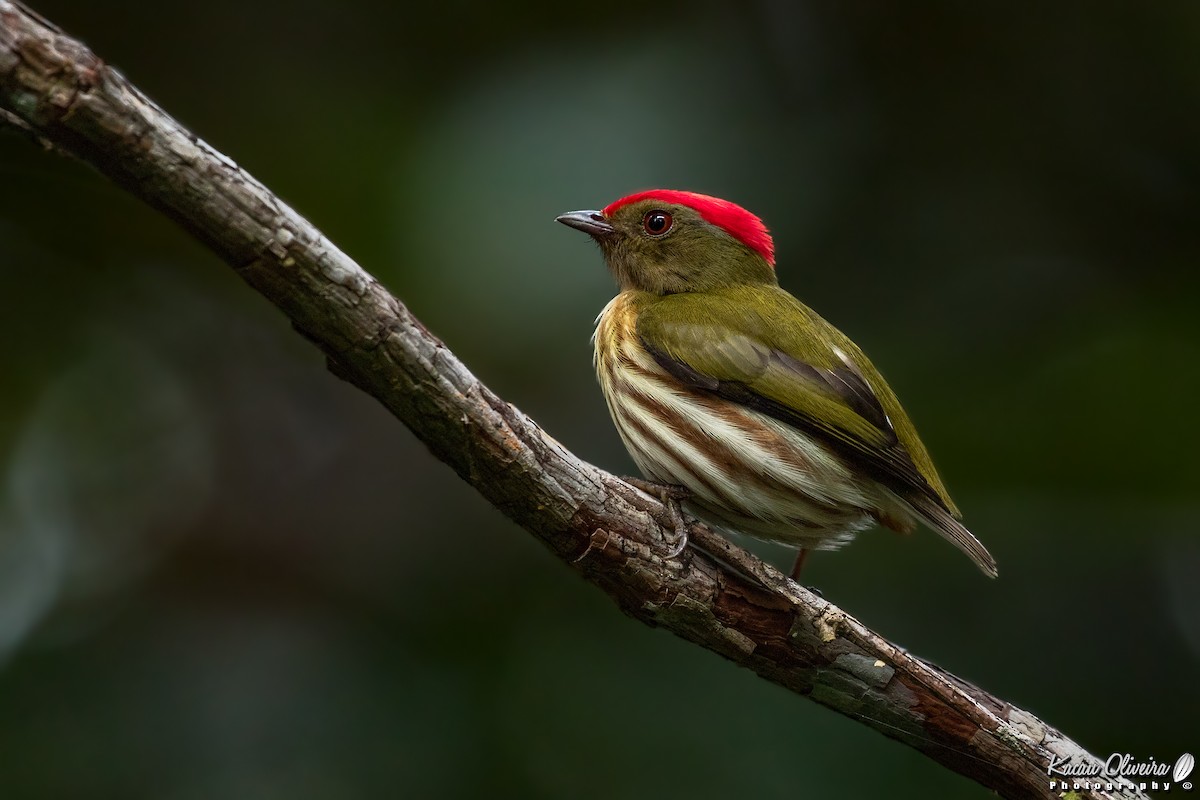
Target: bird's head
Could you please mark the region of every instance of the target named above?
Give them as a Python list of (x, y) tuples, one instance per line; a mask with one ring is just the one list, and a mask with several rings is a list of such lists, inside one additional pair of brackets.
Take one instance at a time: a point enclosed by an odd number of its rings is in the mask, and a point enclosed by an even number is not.
[(557, 221), (587, 233), (599, 244), (607, 263), (622, 289), (635, 289), (660, 294), (699, 292), (741, 284), (776, 284), (773, 241), (761, 219), (729, 201), (691, 192), (659, 189), (636, 193), (615, 201), (600, 211), (584, 210), (560, 215)]

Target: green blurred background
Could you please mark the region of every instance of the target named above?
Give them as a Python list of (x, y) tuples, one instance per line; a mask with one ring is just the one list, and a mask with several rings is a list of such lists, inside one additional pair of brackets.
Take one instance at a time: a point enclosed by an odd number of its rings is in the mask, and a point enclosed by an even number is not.
[[(590, 322), (614, 291), (595, 248), (552, 217), (657, 185), (727, 196), (762, 215), (775, 232), (781, 282), (854, 337), (882, 368), (910, 409), (972, 528), (999, 559), (1001, 578), (991, 583), (935, 536), (867, 533), (845, 552), (812, 558), (807, 580), (887, 637), (1045, 718), (1102, 755), (1118, 750), (1169, 761), (1199, 746), (1200, 600), (1197, 265), (1200, 212), (1200, 4), (1183, 3), (1023, 6), (996, 4), (445, 2), (418, 8), (379, 0), (171, 3), (35, 0), (36, 8), (84, 40), (180, 120), (280, 193), (403, 299), (481, 378), (583, 457), (621, 474), (633, 469), (612, 429), (590, 368)], [(468, 489), (371, 400), (325, 372), (320, 358), (271, 307), (174, 226), (87, 169), (4, 134), (0, 155), (0, 796), (125, 798), (564, 797), (971, 797), (987, 793), (907, 749), (662, 632), (634, 623)], [(785, 550), (756, 547), (783, 566)]]

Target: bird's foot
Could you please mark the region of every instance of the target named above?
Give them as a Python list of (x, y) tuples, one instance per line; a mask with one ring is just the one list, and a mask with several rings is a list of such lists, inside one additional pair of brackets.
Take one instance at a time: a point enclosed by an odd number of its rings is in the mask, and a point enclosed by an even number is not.
[[(806, 548), (801, 548), (798, 552), (790, 574), (791, 579), (799, 585), (803, 585), (800, 581), (800, 576), (804, 565), (811, 551)], [(822, 591), (815, 587), (809, 585), (808, 590), (820, 597), (824, 597)]]
[(800, 582), (800, 576), (809, 554), (809, 550), (805, 548), (801, 548), (797, 553), (790, 575), (792, 580), (799, 584)]
[(624, 481), (644, 492), (659, 499), (667, 508), (675, 538), (667, 555), (668, 560), (677, 558), (688, 546), (688, 527), (681, 508), (681, 502), (691, 497), (691, 492), (683, 486), (654, 482), (632, 477), (623, 477)]

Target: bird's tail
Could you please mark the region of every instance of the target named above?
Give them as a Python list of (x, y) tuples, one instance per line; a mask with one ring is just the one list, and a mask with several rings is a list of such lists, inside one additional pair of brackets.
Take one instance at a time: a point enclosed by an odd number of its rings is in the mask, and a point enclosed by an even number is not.
[(998, 573), (995, 560), (983, 544), (967, 529), (945, 509), (930, 497), (919, 496), (908, 501), (931, 528), (963, 552), (989, 577), (996, 578)]

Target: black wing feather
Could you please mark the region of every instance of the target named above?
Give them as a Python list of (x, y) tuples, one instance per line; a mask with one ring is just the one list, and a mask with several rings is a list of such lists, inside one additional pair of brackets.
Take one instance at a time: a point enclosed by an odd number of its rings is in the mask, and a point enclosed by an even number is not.
[(661, 351), (642, 339), (641, 344), (663, 369), (689, 387), (704, 391), (764, 414), (816, 438), (849, 463), (906, 499), (911, 499), (914, 494), (925, 496), (944, 508), (944, 503), (922, 475), (897, 437), (883, 408), (863, 378), (849, 369), (830, 370), (814, 367), (777, 350), (770, 350), (768, 357), (779, 362), (809, 381), (827, 386), (860, 415), (888, 437), (884, 448), (861, 441), (842, 430), (823, 424), (776, 401), (758, 394), (739, 381), (723, 381), (701, 373)]

